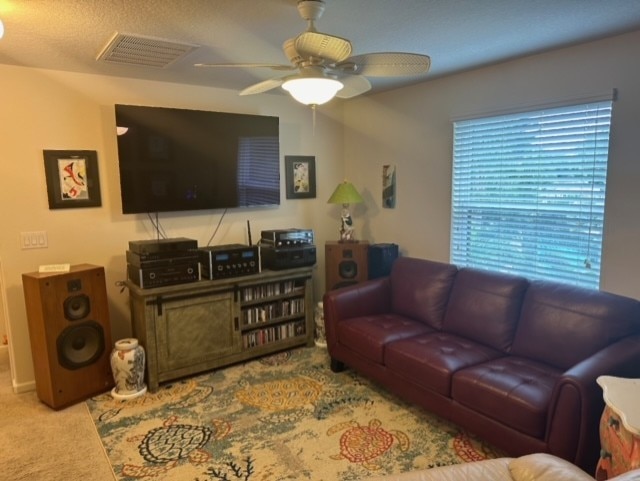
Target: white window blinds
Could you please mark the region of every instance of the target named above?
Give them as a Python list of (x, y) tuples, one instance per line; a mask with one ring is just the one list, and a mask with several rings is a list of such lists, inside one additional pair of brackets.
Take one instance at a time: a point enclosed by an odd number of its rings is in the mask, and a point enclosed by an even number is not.
[(585, 104), (454, 122), (454, 144), (452, 206), (451, 261), (457, 265), (488, 269), (523, 275), (532, 279), (547, 279), (593, 288), (599, 288), (610, 121), (612, 101), (603, 101)]

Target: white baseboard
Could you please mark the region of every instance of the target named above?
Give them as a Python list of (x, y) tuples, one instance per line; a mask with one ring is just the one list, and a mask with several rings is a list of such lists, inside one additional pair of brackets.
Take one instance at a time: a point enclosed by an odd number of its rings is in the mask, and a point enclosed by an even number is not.
[(26, 383), (16, 384), (15, 381), (12, 381), (12, 387), (14, 394), (19, 394), (32, 391), (35, 391), (36, 389), (35, 381), (28, 382)]
[[(15, 379), (12, 378), (12, 389), (15, 394), (19, 394), (36, 390), (35, 380), (20, 384), (16, 384)], [(5, 355), (8, 359), (9, 354), (8, 345), (0, 345), (0, 356), (4, 357)]]

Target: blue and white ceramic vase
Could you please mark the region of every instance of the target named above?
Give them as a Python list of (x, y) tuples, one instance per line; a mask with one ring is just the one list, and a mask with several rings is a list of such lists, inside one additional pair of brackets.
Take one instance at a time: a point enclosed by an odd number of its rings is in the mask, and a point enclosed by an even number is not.
[(327, 348), (324, 318), (323, 303), (318, 301), (315, 311), (315, 346)]
[(115, 346), (111, 354), (110, 362), (115, 383), (115, 387), (112, 389), (111, 394), (115, 399), (122, 400), (133, 399), (146, 393), (147, 388), (144, 382), (145, 364), (145, 353), (144, 349), (135, 338), (127, 338), (116, 341)]

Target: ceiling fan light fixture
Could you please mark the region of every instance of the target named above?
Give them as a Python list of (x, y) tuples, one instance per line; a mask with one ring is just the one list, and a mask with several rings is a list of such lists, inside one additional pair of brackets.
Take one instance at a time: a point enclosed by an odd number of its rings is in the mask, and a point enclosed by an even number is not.
[(337, 80), (329, 78), (302, 77), (288, 80), (282, 84), (282, 88), (289, 92), (292, 97), (299, 102), (305, 105), (321, 105), (329, 101), (334, 98), (337, 92), (343, 88), (343, 84)]

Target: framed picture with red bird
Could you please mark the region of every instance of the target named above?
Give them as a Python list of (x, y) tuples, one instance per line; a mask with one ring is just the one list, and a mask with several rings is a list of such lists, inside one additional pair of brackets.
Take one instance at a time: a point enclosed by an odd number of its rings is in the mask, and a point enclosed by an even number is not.
[(97, 152), (88, 150), (43, 150), (49, 209), (88, 207), (96, 207), (101, 206), (101, 197), (97, 159)]

